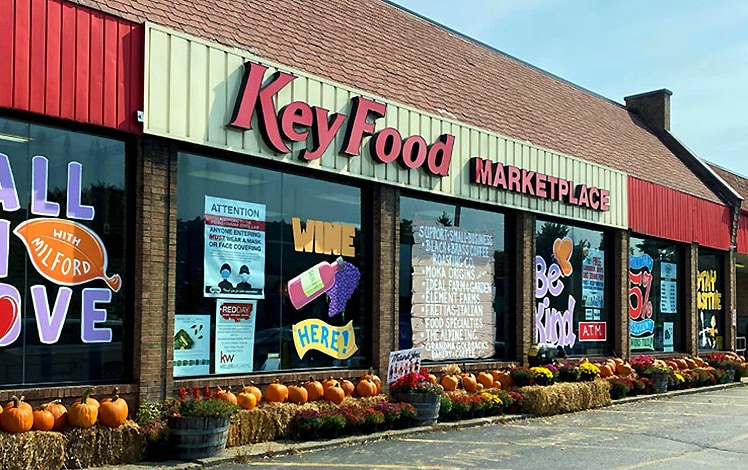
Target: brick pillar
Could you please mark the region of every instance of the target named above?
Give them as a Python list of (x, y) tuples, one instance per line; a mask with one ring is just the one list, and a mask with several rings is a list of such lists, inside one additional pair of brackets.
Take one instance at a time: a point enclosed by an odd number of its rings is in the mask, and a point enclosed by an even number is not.
[(735, 338), (739, 335), (733, 322), (736, 318), (737, 312), (736, 281), (736, 255), (734, 251), (730, 250), (725, 257), (723, 272), (724, 286), (724, 290), (722, 298), (724, 313), (723, 326), (724, 324), (724, 342), (723, 349), (735, 351), (736, 346), (736, 342)]
[(685, 256), (684, 277), (684, 291), (683, 295), (685, 300), (685, 351), (693, 356), (698, 354), (698, 320), (697, 297), (698, 253), (698, 246), (693, 242), (686, 250)]
[(372, 225), (373, 241), (373, 268), (372, 283), (373, 287), (372, 304), (372, 366), (379, 375), (386, 378), (390, 351), (397, 349), (399, 305), (399, 291), (398, 287), (399, 271), (399, 242), (400, 234), (399, 211), (399, 193), (397, 189), (385, 186), (379, 186), (373, 192), (373, 221)]
[(176, 158), (172, 158), (173, 148), (166, 140), (144, 136), (138, 156), (136, 183), (137, 192), (136, 205), (136, 252), (138, 257), (135, 272), (135, 303), (133, 367), (134, 380), (140, 385), (140, 399), (162, 400), (172, 388), (174, 297), (174, 262), (176, 255), (176, 201)]
[(627, 231), (616, 230), (613, 236), (612, 275), (611, 279), (612, 295), (609, 313), (613, 317), (611, 322), (613, 342), (612, 348), (616, 354), (625, 359), (630, 359), (629, 310), (629, 235)]
[(509, 274), (513, 277), (514, 283), (516, 310), (516, 327), (515, 332), (516, 340), (515, 359), (522, 364), (527, 364), (527, 352), (533, 341), (532, 329), (534, 320), (534, 266), (533, 262), (535, 251), (535, 214), (523, 212), (517, 214), (515, 221), (514, 239), (515, 247), (515, 257), (514, 270)]

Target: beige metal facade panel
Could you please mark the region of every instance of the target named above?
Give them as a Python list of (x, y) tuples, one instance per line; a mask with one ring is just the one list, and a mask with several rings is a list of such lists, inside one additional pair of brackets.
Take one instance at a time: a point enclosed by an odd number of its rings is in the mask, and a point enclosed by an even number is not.
[[(416, 110), (294, 70), (272, 64), (240, 51), (216, 45), (149, 23), (146, 27), (145, 106), (144, 132), (150, 134), (300, 166), (411, 189), (537, 213), (622, 228), (628, 227), (626, 174), (565, 155)], [(246, 131), (228, 126), (239, 90), (244, 70), (243, 64), (249, 60), (269, 67), (266, 78), (278, 69), (298, 77), (276, 95), (276, 111), (296, 100), (350, 116), (352, 98), (362, 96), (387, 104), (385, 117), (376, 121), (376, 131), (389, 127), (396, 128), (402, 136), (420, 135), (431, 145), (442, 133), (456, 136), (448, 177), (432, 175), (422, 169), (406, 170), (397, 163), (382, 164), (372, 159), (368, 146), (369, 139), (364, 139), (360, 155), (351, 157), (341, 154), (346, 122), (321, 158), (306, 163), (296, 156), (306, 146), (306, 142), (289, 143), (292, 153), (280, 154), (267, 147), (256, 128)], [(608, 190), (610, 194), (610, 211), (602, 212), (505, 190), (474, 184), (469, 181), (470, 158), (476, 156), (493, 161)]]

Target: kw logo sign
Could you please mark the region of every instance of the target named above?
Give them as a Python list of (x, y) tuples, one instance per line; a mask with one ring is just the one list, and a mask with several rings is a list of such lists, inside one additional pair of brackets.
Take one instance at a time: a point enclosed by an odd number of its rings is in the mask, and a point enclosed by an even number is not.
[(220, 355), (220, 363), (224, 364), (227, 363), (233, 363), (235, 355), (233, 354), (224, 354), (221, 350)]

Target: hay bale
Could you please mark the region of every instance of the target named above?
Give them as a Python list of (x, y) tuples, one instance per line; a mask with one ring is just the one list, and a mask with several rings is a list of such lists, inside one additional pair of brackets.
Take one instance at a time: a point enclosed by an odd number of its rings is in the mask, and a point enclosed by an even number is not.
[(65, 438), (61, 433), (57, 432), (29, 431), (31, 432), (15, 434), (0, 432), (0, 467), (4, 470), (35, 470), (42, 469), (57, 470), (63, 467), (65, 452)]
[(377, 403), (387, 398), (384, 394), (373, 397), (361, 398), (346, 397), (343, 402), (339, 405), (323, 400), (308, 403), (301, 405), (290, 403), (263, 403), (259, 406), (251, 410), (241, 410), (233, 418), (230, 426), (227, 447), (233, 447), (274, 440), (290, 438), (293, 430), (290, 429), (290, 424), (294, 416), (301, 410), (310, 409), (321, 411), (340, 408), (342, 406), (361, 406), (372, 407)]
[(560, 383), (549, 386), (532, 386), (520, 388), (520, 392), (523, 396), (523, 410), (531, 414), (543, 416), (580, 411), (609, 405), (611, 401), (609, 391), (610, 384), (604, 380), (597, 380), (588, 382)]
[(97, 424), (88, 429), (70, 428), (63, 431), (64, 436), (67, 440), (65, 452), (66, 458), (65, 464), (67, 468), (83, 468), (97, 466), (112, 465), (137, 462), (142, 459), (146, 445), (145, 434), (134, 421), (130, 420), (118, 428), (109, 428)]
[(227, 447), (232, 447), (246, 445), (259, 442), (263, 442), (275, 439), (277, 435), (276, 426), (274, 421), (270, 413), (266, 412), (264, 408), (256, 408), (251, 410), (242, 410), (233, 417), (230, 424), (227, 443)]

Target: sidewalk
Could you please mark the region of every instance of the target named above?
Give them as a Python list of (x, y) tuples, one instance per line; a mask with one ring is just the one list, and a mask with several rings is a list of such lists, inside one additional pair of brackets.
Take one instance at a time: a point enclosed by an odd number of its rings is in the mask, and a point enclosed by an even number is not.
[[(240, 463), (247, 461), (283, 455), (292, 454), (338, 446), (348, 446), (391, 439), (403, 436), (494, 424), (498, 424), (525, 419), (532, 419), (533, 415), (504, 415), (452, 422), (438, 423), (432, 426), (417, 427), (400, 430), (392, 430), (366, 435), (354, 436), (318, 441), (272, 441), (237, 447), (228, 448), (219, 456), (188, 462), (181, 461), (153, 462), (143, 462), (125, 465), (101, 467), (106, 470), (142, 470), (146, 468), (153, 468), (177, 470), (200, 469), (228, 463)], [(744, 378), (739, 382), (668, 392), (662, 394), (642, 395), (615, 400), (611, 405), (612, 406), (647, 400), (654, 400), (676, 396), (700, 393), (745, 385), (748, 381)]]

